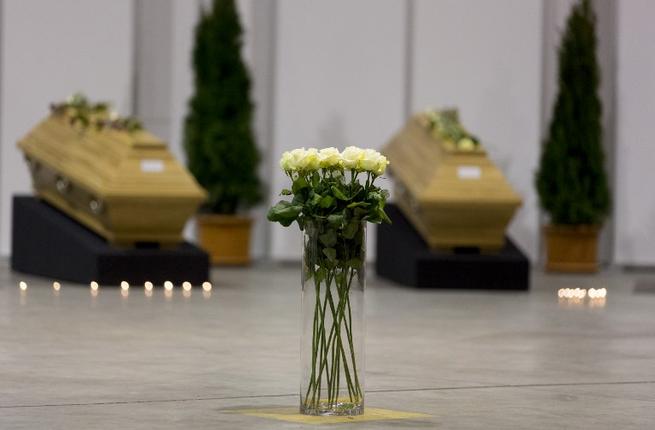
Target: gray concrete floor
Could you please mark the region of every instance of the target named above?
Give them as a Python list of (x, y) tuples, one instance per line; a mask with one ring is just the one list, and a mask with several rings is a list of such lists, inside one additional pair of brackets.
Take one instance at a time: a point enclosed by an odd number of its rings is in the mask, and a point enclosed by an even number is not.
[[(294, 407), (298, 404), (299, 274), (295, 267), (258, 266), (248, 269), (219, 269), (213, 273), (214, 288), (209, 297), (196, 287), (187, 298), (178, 286), (169, 298), (160, 288), (147, 298), (142, 287), (132, 287), (125, 298), (117, 288), (104, 288), (93, 298), (88, 287), (64, 283), (57, 294), (46, 280), (10, 273), (6, 261), (0, 261), (0, 429), (223, 429), (298, 429), (304, 426), (235, 414), (230, 410), (252, 407)], [(367, 406), (427, 413), (431, 419), (338, 424), (342, 428), (373, 429), (397, 428), (530, 429), (592, 428), (599, 429), (655, 428), (655, 293), (633, 291), (636, 280), (655, 281), (655, 274), (626, 274), (611, 272), (596, 276), (552, 276), (534, 272), (531, 293), (470, 291), (424, 291), (404, 288), (376, 278), (370, 270), (367, 294)], [(558, 288), (608, 288), (606, 301), (563, 302), (556, 297)], [(29, 283), (25, 293), (18, 289), (20, 279)]]

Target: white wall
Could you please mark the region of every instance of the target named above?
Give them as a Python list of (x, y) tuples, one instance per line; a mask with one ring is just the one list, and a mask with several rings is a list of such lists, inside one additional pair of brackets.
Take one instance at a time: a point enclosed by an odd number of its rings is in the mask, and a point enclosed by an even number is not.
[(29, 192), (31, 187), (27, 168), (16, 146), (17, 140), (48, 113), (49, 102), (65, 99), (71, 92), (82, 91), (92, 98), (110, 100), (120, 112), (130, 112), (132, 92), (133, 5), (131, 0), (60, 0), (54, 1), (32, 0), (3, 0), (0, 28), (0, 186), (0, 254), (6, 255), (9, 251), (11, 224), (11, 200), (13, 194)]
[[(173, 75), (176, 70), (173, 65), (174, 41), (182, 31), (190, 32), (191, 23), (195, 21), (197, 6), (192, 2), (185, 2), (192, 7), (186, 8), (192, 11), (189, 24), (183, 21), (185, 14), (174, 15), (174, 6), (180, 2), (169, 0), (135, 0), (135, 36), (134, 40), (135, 58), (135, 78), (134, 113), (143, 123), (148, 130), (166, 142), (171, 142), (173, 124), (171, 120), (172, 111)], [(181, 156), (181, 150), (176, 143), (169, 146), (176, 156)], [(189, 69), (188, 61), (183, 63), (185, 71)], [(190, 44), (183, 46), (187, 53), (190, 48)]]
[(655, 2), (648, 0), (617, 1), (618, 13), (617, 112), (616, 122), (617, 140), (615, 211), (616, 225), (615, 248), (615, 261), (620, 264), (635, 265), (655, 265), (655, 195), (652, 188), (655, 183), (655, 170), (653, 166), (655, 159), (655, 143), (653, 123), (655, 116), (655, 51), (652, 44), (655, 39), (655, 29), (652, 20), (655, 15)]
[[(297, 147), (323, 147), (332, 146), (343, 148), (349, 145), (380, 147), (403, 124), (404, 86), (405, 2), (394, 0), (340, 0), (308, 2), (303, 0), (280, 0), (278, 4), (273, 135), (272, 162), (276, 162), (283, 151)], [(300, 234), (294, 223), (291, 229), (273, 225), (271, 250), (273, 258), (286, 260), (298, 258), (300, 254)], [(288, 186), (288, 181), (279, 168), (275, 168), (270, 183), (271, 200), (277, 200), (278, 191)], [(369, 232), (369, 243), (372, 250), (375, 235)]]
[(457, 106), (462, 120), (466, 127), (479, 137), (491, 158), (502, 170), (511, 184), (523, 196), (523, 205), (510, 224), (509, 233), (530, 256), (536, 257), (538, 241), (538, 213), (533, 178), (539, 153), (540, 129), (542, 3), (538, 0), (496, 0), (492, 1), (432, 0), (417, 0), (415, 4), (413, 58), (411, 85), (411, 105), (414, 111), (431, 107)]

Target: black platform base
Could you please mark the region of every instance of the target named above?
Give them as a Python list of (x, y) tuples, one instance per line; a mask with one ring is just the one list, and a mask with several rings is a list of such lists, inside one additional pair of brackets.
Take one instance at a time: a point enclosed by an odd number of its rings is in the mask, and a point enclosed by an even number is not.
[(12, 248), (11, 265), (12, 269), (20, 272), (48, 277), (53, 280), (68, 281), (87, 284), (93, 280), (103, 285), (117, 285), (124, 280), (132, 284), (141, 284), (148, 280), (159, 286), (168, 279), (176, 285), (188, 280), (195, 286), (209, 279), (209, 258), (205, 252), (188, 243), (183, 243), (174, 248), (120, 248), (112, 246), (99, 236), (60, 211), (39, 199), (26, 196), (14, 196), (13, 203)]
[(393, 223), (378, 226), (376, 271), (378, 275), (402, 284), (423, 288), (480, 289), (529, 290), (529, 261), (519, 248), (507, 237), (504, 248), (497, 253), (481, 253), (474, 249), (464, 249), (454, 252), (431, 250), (413, 227), (396, 206), (390, 204), (385, 208)]

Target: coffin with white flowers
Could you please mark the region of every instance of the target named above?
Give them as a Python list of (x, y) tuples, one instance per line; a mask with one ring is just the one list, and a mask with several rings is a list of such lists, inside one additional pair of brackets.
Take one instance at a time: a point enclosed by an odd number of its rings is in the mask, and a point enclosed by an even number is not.
[(443, 111), (426, 111), (413, 116), (399, 133), (392, 138), (383, 151), (390, 161), (391, 173), (395, 181), (395, 200), (401, 210), (409, 219), (431, 248), (477, 247), (484, 250), (495, 250), (503, 247), (505, 231), (515, 212), (521, 204), (521, 198), (510, 185), (496, 165), (491, 161), (479, 141), (460, 124), (456, 110)]
[(104, 109), (90, 110), (83, 115), (65, 105), (60, 105), (18, 142), (19, 148), (24, 152), (31, 174), (35, 191), (40, 197), (113, 243), (127, 245), (143, 242), (155, 242), (161, 244), (175, 244), (182, 240), (182, 230), (187, 220), (205, 198), (205, 192), (188, 172), (169, 152), (165, 143), (141, 128), (117, 127)]

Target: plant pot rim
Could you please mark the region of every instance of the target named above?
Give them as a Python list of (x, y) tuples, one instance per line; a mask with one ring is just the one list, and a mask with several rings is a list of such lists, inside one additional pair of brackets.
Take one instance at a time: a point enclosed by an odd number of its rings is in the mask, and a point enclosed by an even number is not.
[(598, 236), (602, 226), (595, 224), (547, 224), (543, 226), (543, 231), (546, 236), (568, 236), (573, 237), (594, 236)]
[(197, 222), (201, 224), (228, 225), (248, 225), (252, 224), (252, 218), (248, 216), (233, 214), (235, 215), (222, 214), (202, 213), (198, 213), (196, 216)]

